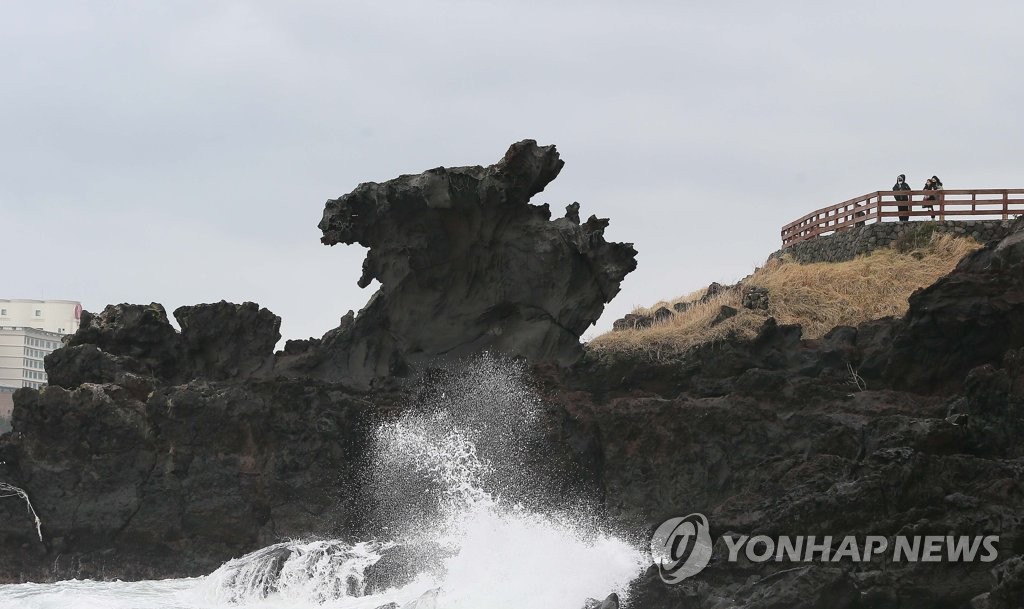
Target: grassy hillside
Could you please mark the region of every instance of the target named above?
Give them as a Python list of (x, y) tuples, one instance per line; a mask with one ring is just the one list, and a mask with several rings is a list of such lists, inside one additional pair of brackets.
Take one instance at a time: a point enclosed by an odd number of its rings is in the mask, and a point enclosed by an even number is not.
[[(917, 247), (912, 244), (876, 251), (848, 262), (800, 264), (786, 258), (771, 260), (734, 288), (711, 298), (648, 328), (614, 331), (598, 336), (589, 343), (590, 348), (598, 351), (641, 352), (657, 357), (678, 355), (697, 345), (724, 339), (730, 332), (753, 338), (758, 328), (769, 315), (782, 323), (802, 324), (806, 338), (818, 338), (838, 325), (852, 325), (886, 316), (902, 316), (908, 308), (907, 299), (915, 290), (929, 285), (952, 270), (962, 257), (981, 246), (971, 239), (935, 234)], [(770, 295), (768, 310), (750, 310), (742, 307), (742, 292), (751, 287), (768, 288)], [(676, 299), (660, 302), (649, 308), (639, 308), (634, 313), (649, 314), (663, 306), (673, 310), (674, 303), (698, 301), (703, 294), (702, 290)], [(738, 314), (715, 325), (711, 325), (723, 304), (739, 310)]]

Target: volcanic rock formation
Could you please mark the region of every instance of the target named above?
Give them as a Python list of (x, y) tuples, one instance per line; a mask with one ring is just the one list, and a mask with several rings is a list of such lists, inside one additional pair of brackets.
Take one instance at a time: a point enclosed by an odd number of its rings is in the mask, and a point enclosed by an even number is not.
[(339, 199), (328, 201), (320, 225), (324, 244), (356, 243), (369, 248), (358, 285), (364, 288), (376, 280), (381, 286), (359, 314), (316, 344), (294, 342), (287, 351), (304, 354), (295, 365), (306, 374), (366, 387), (373, 379), (406, 374), (410, 367), (487, 350), (537, 361), (574, 362), (582, 353), (578, 337), (598, 319), (605, 305), (618, 293), (621, 280), (636, 267), (632, 244), (608, 243), (602, 235), (609, 221), (592, 216), (581, 224), (578, 202), (567, 206), (565, 217), (552, 221), (549, 207), (528, 202), (558, 175), (563, 165), (554, 146), (542, 146), (529, 139), (512, 145), (501, 161), (489, 167), (436, 168), (417, 175), (407, 175), (382, 183), (365, 183)]

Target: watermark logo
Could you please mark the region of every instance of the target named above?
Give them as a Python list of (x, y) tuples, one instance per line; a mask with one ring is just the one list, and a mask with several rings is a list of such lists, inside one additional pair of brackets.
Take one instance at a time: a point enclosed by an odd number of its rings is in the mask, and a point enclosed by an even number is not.
[[(999, 539), (998, 535), (976, 536), (935, 535), (886, 537), (877, 535), (836, 537), (828, 536), (810, 536), (722, 535), (725, 551), (721, 559), (734, 564), (743, 558), (753, 563), (766, 562), (869, 562), (876, 559), (899, 562), (994, 562), (998, 557), (997, 546)], [(665, 520), (655, 531), (651, 540), (651, 557), (659, 569), (661, 579), (668, 584), (675, 584), (702, 571), (709, 563), (712, 552), (712, 543), (707, 519), (703, 514), (697, 513)]]
[(654, 533), (651, 540), (651, 553), (653, 561), (658, 566), (661, 579), (668, 584), (675, 584), (698, 573), (706, 567), (711, 557), (712, 545), (707, 519), (703, 514), (695, 513), (684, 517), (671, 518), (660, 525)]

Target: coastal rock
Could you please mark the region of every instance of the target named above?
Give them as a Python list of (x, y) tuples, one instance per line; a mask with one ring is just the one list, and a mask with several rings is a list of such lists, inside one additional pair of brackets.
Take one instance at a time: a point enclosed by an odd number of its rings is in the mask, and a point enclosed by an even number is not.
[(1024, 229), (1024, 220), (1014, 222), (1012, 234), (1001, 240), (991, 242), (963, 259), (951, 273), (930, 286), (914, 293), (909, 300), (909, 309), (903, 324), (895, 336), (885, 378), (895, 386), (918, 391), (934, 391), (941, 388), (956, 388), (968, 370), (983, 364), (998, 364), (1006, 350), (1024, 344)]
[(564, 164), (554, 146), (539, 146), (531, 139), (513, 144), (499, 162), (488, 167), (442, 167), (380, 183), (365, 183), (338, 199), (327, 201), (320, 225), (323, 244), (359, 244), (369, 249), (358, 285), (363, 288), (375, 281), (381, 285), (348, 328), (330, 332), (297, 366), (303, 373), (365, 387), (378, 378), (401, 375), (440, 359), (456, 358), (485, 350), (540, 361), (574, 362), (582, 353), (578, 338), (598, 319), (605, 305), (618, 293), (621, 280), (637, 266), (632, 244), (608, 243), (603, 236), (609, 220), (592, 217), (580, 224), (578, 203), (569, 204), (564, 218), (552, 220), (548, 206), (528, 202), (559, 174)]
[(280, 339), (280, 318), (268, 310), (250, 302), (238, 305), (222, 301), (218, 303), (179, 307), (173, 313), (181, 328), (180, 340), (182, 356), (192, 370), (192, 375), (217, 380), (248, 377), (263, 367), (271, 365), (275, 345)]
[(83, 383), (114, 383), (122, 372), (148, 376), (167, 382), (184, 382), (200, 377), (215, 380), (247, 378), (272, 365), (273, 349), (279, 339), (280, 318), (253, 303), (233, 304), (222, 301), (218, 303), (181, 307), (174, 312), (182, 330), (179, 334), (171, 325), (161, 304), (139, 305), (124, 304), (107, 306), (99, 315), (84, 311), (80, 329), (68, 339), (66, 346), (51, 353), (44, 361), (50, 384), (72, 389)]
[(996, 582), (991, 591), (972, 599), (971, 609), (1015, 609), (1021, 607), (1024, 602), (1024, 556), (1018, 555), (1002, 563), (993, 570), (992, 574)]
[[(157, 303), (146, 305), (124, 304), (107, 306), (99, 315), (83, 311), (79, 330), (67, 340), (66, 347), (91, 345), (111, 357), (99, 356), (92, 350), (80, 350), (73, 355), (83, 357), (86, 361), (79, 363), (65, 361), (73, 357), (72, 352), (61, 353), (60, 368), (75, 368), (79, 374), (97, 373), (107, 376), (111, 368), (122, 368), (164, 379), (177, 379), (180, 375), (183, 362), (179, 335), (170, 324), (163, 306)], [(60, 370), (47, 358), (46, 370), (49, 377), (58, 379), (62, 382), (52, 381), (70, 388), (82, 382), (100, 382), (88, 377), (78, 378), (74, 373), (64, 379)]]

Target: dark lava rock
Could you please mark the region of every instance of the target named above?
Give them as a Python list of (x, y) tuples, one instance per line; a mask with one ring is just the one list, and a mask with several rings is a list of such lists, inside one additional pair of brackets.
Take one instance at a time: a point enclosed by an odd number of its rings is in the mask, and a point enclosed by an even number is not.
[[(66, 341), (66, 346), (92, 345), (111, 357), (98, 357), (89, 350), (81, 350), (81, 355), (86, 361), (79, 363), (61, 361), (59, 368), (70, 367), (74, 372), (63, 372), (46, 360), (46, 369), (52, 383), (68, 387), (92, 380), (88, 375), (95, 373), (108, 375), (111, 367), (147, 374), (160, 378), (178, 378), (182, 364), (180, 337), (170, 324), (163, 306), (156, 303), (148, 305), (121, 304), (107, 306), (102, 313), (96, 315), (86, 311), (82, 313), (80, 329)], [(54, 381), (51, 374), (55, 374), (62, 382)], [(78, 379), (75, 372), (87, 375)], [(72, 355), (68, 352), (60, 355), (66, 358)]]
[(319, 349), (297, 364), (305, 373), (366, 387), (376, 378), (403, 374), (441, 358), (456, 358), (486, 349), (535, 361), (574, 362), (582, 353), (578, 338), (598, 319), (606, 303), (618, 293), (621, 280), (637, 266), (631, 244), (609, 243), (602, 237), (609, 220), (592, 217), (580, 224), (578, 203), (568, 206), (566, 217), (552, 220), (548, 206), (528, 202), (559, 174), (563, 164), (554, 146), (540, 146), (526, 139), (511, 146), (501, 161), (488, 167), (442, 167), (380, 183), (365, 183), (341, 198), (327, 202), (320, 227), (325, 245), (357, 243), (369, 249), (358, 286), (365, 287), (375, 280), (382, 284), (349, 328), (325, 334)]
[(271, 365), (274, 348), (281, 337), (279, 330), (281, 319), (266, 309), (252, 303), (237, 305), (222, 301), (219, 303), (180, 307), (173, 313), (181, 328), (182, 355), (194, 371), (193, 375), (218, 380), (250, 376), (262, 367)]
[(731, 289), (734, 286), (725, 286), (716, 282), (714, 282), (709, 285), (704, 294), (697, 302), (701, 304), (707, 303), (713, 298)]
[(1019, 609), (1024, 606), (1024, 556), (1017, 556), (1002, 563), (991, 572), (995, 580), (995, 584), (990, 592), (986, 592), (972, 600), (971, 609)]
[(753, 310), (767, 310), (769, 307), (769, 292), (767, 288), (753, 286), (745, 289), (743, 294), (742, 307)]
[(393, 546), (381, 552), (381, 558), (364, 570), (364, 595), (377, 594), (393, 588), (399, 588), (410, 583), (417, 577), (424, 574), (440, 575), (443, 571), (443, 561), (451, 556), (453, 550), (432, 542)]
[(653, 319), (654, 323), (660, 323), (668, 320), (674, 315), (672, 311), (666, 307), (661, 307), (655, 311), (653, 315)]
[(613, 331), (617, 331), (639, 329), (649, 328), (653, 325), (654, 319), (651, 315), (630, 313), (613, 323)]
[(109, 305), (97, 316), (85, 310), (79, 331), (68, 339), (66, 346), (51, 353), (44, 361), (50, 384), (71, 389), (83, 383), (114, 383), (121, 373), (130, 373), (148, 376), (168, 382), (183, 382), (199, 377), (215, 380), (247, 378), (262, 369), (271, 367), (274, 347), (279, 339), (280, 318), (253, 303), (234, 304), (221, 301), (220, 303), (181, 307), (174, 312), (182, 328), (179, 334), (171, 325), (161, 304), (147, 305)]
[(968, 370), (985, 363), (998, 364), (1006, 350), (1024, 342), (1024, 230), (1024, 221), (1018, 220), (1011, 235), (999, 241), (993, 241), (963, 259), (951, 273), (930, 286), (914, 293), (909, 300), (909, 311), (894, 338), (885, 376), (895, 385), (917, 391), (955, 388)]
[(721, 305), (718, 313), (712, 320), (709, 325), (713, 327), (738, 314), (738, 310), (733, 307), (725, 305)]

